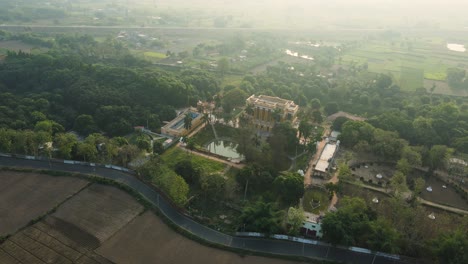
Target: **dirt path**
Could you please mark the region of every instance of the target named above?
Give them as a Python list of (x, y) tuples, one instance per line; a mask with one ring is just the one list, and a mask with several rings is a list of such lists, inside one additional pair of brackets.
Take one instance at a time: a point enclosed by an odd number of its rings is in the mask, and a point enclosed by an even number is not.
[(417, 197), (417, 200), (422, 204), (428, 205), (429, 206), (439, 208), (448, 211), (460, 214), (468, 215), (468, 211), (466, 210), (461, 209), (443, 205), (431, 202), (423, 199), (419, 197)]
[[(326, 140), (324, 138), (319, 144), (316, 152), (309, 162), (308, 168), (304, 176), (304, 186), (306, 187), (311, 185), (312, 183), (312, 173), (314, 168), (313, 166), (318, 160), (326, 144)], [(328, 135), (330, 132), (330, 128), (331, 127), (327, 126), (324, 131), (322, 135)]]
[[(338, 197), (335, 191), (333, 194), (333, 196), (330, 202), (329, 209), (334, 208), (338, 201)], [(332, 177), (328, 182), (330, 183), (337, 184), (339, 180), (338, 175), (338, 171), (335, 171), (335, 172)]]

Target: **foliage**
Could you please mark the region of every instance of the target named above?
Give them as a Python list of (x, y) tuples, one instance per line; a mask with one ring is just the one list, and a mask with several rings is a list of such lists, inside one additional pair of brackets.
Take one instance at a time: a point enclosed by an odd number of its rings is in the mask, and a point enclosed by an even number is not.
[(301, 197), (304, 195), (303, 177), (297, 173), (292, 173), (288, 172), (282, 174), (275, 178), (273, 182), (275, 189), (282, 201), (283, 201), (287, 204), (292, 205), (296, 205)]
[(207, 196), (214, 200), (216, 200), (222, 198), (225, 189), (226, 181), (223, 177), (222, 175), (215, 173), (217, 174), (212, 174), (210, 175), (206, 174), (202, 174), (199, 178), (199, 182), (201, 190), (204, 192), (205, 196)]
[(154, 184), (167, 194), (176, 205), (182, 207), (186, 204), (189, 191), (189, 186), (182, 177), (178, 175), (167, 167), (166, 165), (162, 163), (159, 157), (155, 157), (140, 167), (138, 168), (138, 172), (142, 175), (152, 183)]
[(281, 222), (281, 216), (282, 212), (277, 210), (275, 205), (272, 203), (267, 203), (260, 200), (252, 204), (245, 206), (239, 219), (239, 223), (240, 223), (243, 231), (257, 232), (269, 234), (273, 234), (279, 231)]
[(356, 198), (344, 197), (341, 201), (342, 205), (338, 211), (325, 215), (322, 222), (322, 228), (325, 239), (335, 245), (337, 244), (346, 245), (353, 245), (362, 244), (365, 239), (364, 234), (370, 233), (371, 229), (370, 223), (375, 219), (375, 213), (369, 208), (367, 206), (364, 200), (360, 198)]
[(297, 208), (291, 207), (288, 209), (287, 218), (287, 223), (289, 224), (288, 233), (288, 234), (293, 235), (298, 235), (301, 227), (306, 218), (304, 212), (301, 208)]
[(438, 257), (439, 263), (456, 264), (468, 263), (468, 235), (466, 230), (459, 230), (461, 229), (445, 234), (444, 233), (440, 234), (438, 238), (434, 240), (432, 244), (433, 253)]

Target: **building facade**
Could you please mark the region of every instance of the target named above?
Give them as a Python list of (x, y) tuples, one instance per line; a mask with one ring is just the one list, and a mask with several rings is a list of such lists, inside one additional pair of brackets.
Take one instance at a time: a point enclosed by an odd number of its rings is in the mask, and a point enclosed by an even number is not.
[(288, 121), (292, 123), (297, 122), (297, 115), (299, 108), (292, 100), (288, 100), (277, 97), (262, 95), (257, 96), (253, 95), (246, 100), (247, 104), (253, 109), (252, 120), (253, 125), (256, 129), (261, 131), (270, 132), (274, 126), (276, 122), (283, 122)]
[[(176, 118), (171, 121), (161, 128), (161, 134), (168, 135), (172, 137), (180, 137), (186, 135), (192, 131), (203, 122), (202, 119), (203, 115), (198, 112), (196, 108), (190, 107), (181, 112)], [(190, 115), (192, 120), (191, 122), (191, 126), (189, 130), (186, 129), (184, 125), (185, 124), (184, 120), (186, 115)]]

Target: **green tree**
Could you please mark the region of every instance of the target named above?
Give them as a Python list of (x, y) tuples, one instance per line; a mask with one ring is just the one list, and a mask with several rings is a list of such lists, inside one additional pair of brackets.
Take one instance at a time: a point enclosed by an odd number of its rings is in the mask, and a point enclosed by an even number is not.
[(193, 162), (189, 159), (183, 159), (175, 164), (174, 169), (174, 171), (185, 179), (187, 183), (197, 183), (202, 173), (199, 169), (195, 167)]
[(201, 190), (204, 192), (205, 196), (206, 196), (214, 200), (219, 199), (221, 199), (224, 193), (226, 181), (221, 174), (210, 174), (212, 175), (205, 174), (201, 174), (199, 178), (199, 182)]
[(392, 254), (399, 253), (400, 249), (398, 243), (400, 237), (398, 233), (391, 225), (387, 220), (379, 219), (370, 223), (370, 230), (371, 228), (370, 234), (367, 240), (367, 243), (372, 250), (387, 252)]
[(222, 101), (222, 105), (224, 110), (226, 113), (230, 113), (233, 109), (235, 107), (240, 107), (244, 105), (248, 95), (242, 90), (238, 88), (237, 88), (230, 90), (224, 94)]
[(97, 159), (98, 152), (96, 146), (93, 144), (82, 142), (81, 142), (77, 144), (77, 155), (78, 155), (82, 157), (84, 161), (91, 162), (95, 162)]
[(87, 136), (88, 135), (97, 132), (98, 130), (93, 117), (91, 115), (87, 115), (83, 114), (84, 115), (79, 115), (75, 120), (74, 127), (73, 129), (81, 135)]
[(227, 58), (221, 58), (221, 59), (217, 61), (217, 71), (219, 72), (221, 76), (224, 76), (229, 70), (230, 66), (229, 62)]
[(421, 193), (426, 185), (426, 183), (424, 179), (420, 177), (419, 177), (415, 179), (414, 180), (414, 193), (417, 195), (421, 194)]
[(337, 117), (333, 122), (332, 126), (333, 130), (337, 131), (341, 131), (343, 124), (347, 122), (349, 119), (345, 117)]
[(303, 137), (306, 141), (308, 139), (312, 131), (312, 125), (310, 124), (305, 120), (301, 120), (298, 127), (299, 137)]
[(326, 214), (322, 221), (322, 228), (324, 236), (324, 239), (335, 245), (339, 244), (348, 246), (351, 245), (358, 245), (363, 244), (367, 234), (371, 233), (370, 221), (375, 220), (375, 213), (367, 207), (365, 202), (362, 198), (352, 197), (354, 198), (345, 197), (340, 200), (341, 205), (340, 210), (335, 212)]
[(338, 103), (334, 102), (330, 102), (326, 104), (324, 109), (327, 115), (331, 115), (337, 112), (338, 112), (339, 108)]
[(273, 203), (267, 203), (260, 200), (255, 203), (247, 205), (243, 210), (239, 218), (240, 229), (244, 231), (257, 232), (269, 234), (274, 234), (280, 230), (281, 218), (281, 211), (278, 211), (276, 207)]
[(37, 131), (44, 131), (49, 133), (50, 134), (54, 135), (57, 133), (65, 132), (64, 131), (64, 130), (63, 126), (62, 126), (56, 122), (51, 120), (43, 120), (45, 121), (40, 121), (36, 123), (34, 130)]
[(303, 197), (304, 193), (303, 177), (297, 173), (293, 173), (287, 172), (289, 173), (284, 173), (276, 178), (273, 183), (275, 189), (277, 194), (278, 193), (281, 198), (286, 204), (293, 205), (297, 204), (300, 198)]
[(311, 100), (311, 105), (312, 109), (316, 110), (320, 109), (321, 105), (321, 103), (319, 99), (315, 98)]
[(171, 198), (175, 204), (182, 207), (186, 204), (189, 191), (189, 187), (188, 185), (182, 177), (178, 175), (174, 176), (176, 177), (172, 177), (172, 179), (166, 186), (168, 185), (170, 187), (165, 187), (168, 189), (168, 193)]
[(184, 127), (188, 132), (191, 129), (192, 125), (192, 121), (193, 119), (190, 113), (188, 114), (186, 114), (183, 120), (184, 122)]
[(453, 152), (453, 149), (451, 149), (444, 145), (434, 145), (430, 150), (428, 154), (427, 163), (427, 164), (432, 172), (434, 170), (446, 168), (448, 160)]
[(289, 235), (298, 235), (301, 227), (303, 226), (303, 222), (306, 220), (304, 212), (302, 208), (298, 208), (290, 207), (288, 210), (287, 218), (287, 222), (289, 225), (288, 231), (287, 231)]
[(433, 241), (432, 246), (433, 251), (437, 258), (440, 264), (444, 263), (449, 264), (459, 264), (468, 263), (468, 235), (467, 231), (462, 229), (463, 230), (457, 230), (450, 233), (442, 233), (438, 238)]
[(404, 193), (408, 191), (408, 188), (406, 180), (406, 175), (403, 173), (399, 171), (396, 171), (390, 181), (390, 184), (395, 193), (400, 194)]

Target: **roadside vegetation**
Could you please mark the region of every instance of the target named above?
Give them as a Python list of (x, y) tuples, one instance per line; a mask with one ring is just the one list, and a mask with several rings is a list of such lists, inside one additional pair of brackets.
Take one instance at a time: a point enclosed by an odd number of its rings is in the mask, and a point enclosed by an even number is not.
[[(449, 160), (453, 157), (466, 157), (468, 148), (468, 98), (436, 94), (437, 87), (423, 88), (424, 79), (447, 83), (451, 90), (466, 91), (466, 79), (462, 56), (459, 64), (439, 64), (422, 53), (410, 56), (411, 50), (423, 50), (424, 44), (410, 44), (411, 40), (390, 44), (397, 36), (369, 41), (367, 46), (346, 44), (296, 47), (299, 53), (314, 56), (314, 60), (284, 58), (284, 50), (291, 43), (278, 37), (245, 35), (232, 38), (228, 41), (193, 45), (189, 50), (171, 51), (167, 46), (151, 49), (144, 42), (141, 49), (131, 45), (132, 37), (121, 40), (112, 36), (97, 40), (88, 35), (57, 34), (52, 37), (29, 33), (18, 34), (2, 31), (0, 35), (4, 40), (20, 40), (44, 48), (39, 54), (20, 51), (7, 51), (0, 64), (0, 152), (113, 164), (128, 167), (137, 159), (143, 160), (136, 168), (140, 177), (164, 192), (174, 204), (208, 226), (224, 232), (248, 231), (252, 232), (298, 234), (302, 217), (300, 199), (305, 210), (318, 213), (325, 212), (334, 190), (340, 197), (338, 211), (326, 214), (323, 221), (324, 240), (335, 244), (366, 247), (381, 251), (448, 261), (466, 258), (466, 252), (449, 250), (452, 244), (466, 246), (466, 217), (445, 213), (432, 222), (417, 198), (432, 179), (440, 178), (451, 185), (466, 201), (466, 167), (455, 169)], [(154, 132), (176, 116), (176, 109), (196, 105), (200, 101), (214, 102), (213, 114), (224, 122), (205, 120), (206, 126), (196, 135), (186, 140), (186, 148), (173, 147), (164, 152), (160, 147), (161, 140), (151, 148), (151, 137), (144, 133), (134, 131), (133, 127), (144, 125)], [(307, 169), (309, 157), (316, 152), (315, 142), (320, 141), (324, 130), (328, 125), (340, 132), (340, 144), (347, 154), (340, 158), (339, 173), (342, 186), (327, 185), (325, 189), (304, 190), (304, 179), (297, 171)], [(252, 94), (263, 94), (293, 100), (301, 107), (297, 123), (277, 122), (269, 137), (261, 136), (251, 127), (252, 110), (245, 106), (245, 99)], [(219, 137), (229, 138), (237, 144), (236, 151), (244, 157), (243, 165), (233, 166), (195, 154), (215, 138), (211, 122)], [(358, 175), (353, 164), (361, 161), (390, 163), (392, 173), (381, 180)], [(360, 184), (384, 190), (385, 194), (378, 208), (356, 192), (350, 191)], [(341, 111), (361, 116), (364, 122), (341, 117), (333, 121), (326, 117)], [(413, 169), (423, 170), (424, 174), (415, 178)], [(248, 72), (262, 65), (265, 69), (252, 74)], [(400, 54), (391, 60), (387, 57), (394, 53)], [(453, 56), (440, 53), (447, 60)]]

